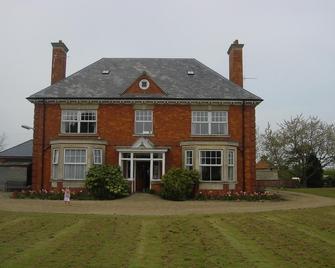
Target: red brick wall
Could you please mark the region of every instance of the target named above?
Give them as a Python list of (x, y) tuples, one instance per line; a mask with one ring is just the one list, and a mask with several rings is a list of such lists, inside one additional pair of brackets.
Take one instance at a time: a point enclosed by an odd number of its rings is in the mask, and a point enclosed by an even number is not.
[[(166, 160), (166, 169), (173, 167), (181, 167), (182, 161), (180, 142), (193, 140), (210, 141), (232, 141), (237, 142), (242, 146), (242, 110), (242, 106), (230, 106), (229, 111), (229, 137), (191, 137), (191, 109), (189, 105), (155, 105), (153, 109), (154, 123), (153, 136), (148, 138), (157, 146), (170, 147)], [(98, 110), (98, 136), (109, 143), (106, 148), (106, 163), (118, 165), (118, 155), (115, 146), (131, 146), (139, 137), (134, 135), (134, 112), (133, 105), (116, 104), (112, 105), (106, 104), (101, 104)], [(47, 104), (45, 107), (45, 127), (44, 146), (42, 145), (43, 141), (43, 104), (35, 104), (34, 130), (33, 165), (33, 186), (35, 190), (40, 189), (41, 185), (42, 163), (42, 154), (44, 155), (43, 180), (43, 187), (50, 188), (50, 172), (51, 163), (50, 140), (56, 139), (60, 132), (61, 110), (58, 104)], [(245, 190), (250, 191), (254, 191), (255, 177), (255, 107), (245, 106), (245, 141)], [(243, 184), (243, 148), (240, 146), (237, 151), (237, 175), (238, 179), (237, 190), (242, 190)]]
[(53, 48), (52, 61), (52, 65), (51, 80), (51, 84), (53, 84), (65, 78), (66, 74), (66, 61), (67, 57), (64, 48), (60, 47), (55, 47)]

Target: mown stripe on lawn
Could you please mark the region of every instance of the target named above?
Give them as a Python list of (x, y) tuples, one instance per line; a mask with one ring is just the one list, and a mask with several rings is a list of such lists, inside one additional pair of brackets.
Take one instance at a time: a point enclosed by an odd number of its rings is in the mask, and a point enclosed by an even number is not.
[(205, 267), (206, 261), (205, 257), (203, 253), (204, 249), (201, 243), (200, 237), (195, 234), (194, 229), (198, 225), (193, 222), (194, 218), (192, 217), (172, 217), (160, 221), (160, 231), (162, 235), (163, 250), (162, 254), (163, 264), (164, 267)]
[(162, 267), (163, 265), (161, 256), (163, 244), (162, 243), (162, 239), (160, 229), (160, 220), (152, 218), (144, 218), (141, 222), (141, 226), (138, 238), (135, 240), (137, 243), (137, 247), (132, 256), (131, 261), (128, 267)]
[(334, 251), (334, 247), (310, 236), (306, 236), (303, 232), (299, 232), (298, 228), (288, 228), (285, 224), (275, 223), (267, 218), (271, 213), (258, 213), (253, 215), (237, 215), (235, 219), (230, 217), (226, 220), (231, 224), (235, 224), (245, 236), (255, 240), (255, 242), (261, 245), (266, 249), (272, 252), (288, 264), (292, 266), (299, 267), (323, 266), (327, 267), (328, 263), (335, 263), (333, 251)]
[[(208, 221), (211, 227), (215, 229), (223, 236), (228, 240), (232, 247), (236, 250), (240, 252), (249, 263), (247, 266), (250, 267), (283, 267), (287, 265), (274, 254), (270, 252), (265, 248), (249, 238), (249, 237), (244, 235), (241, 231), (242, 226), (237, 226), (234, 224), (228, 223), (225, 219), (221, 218), (221, 219), (210, 218)], [(236, 264), (237, 266), (242, 267), (246, 265), (242, 264), (240, 265)]]
[[(79, 221), (69, 226), (65, 227), (49, 236), (35, 243), (30, 247), (27, 248), (14, 258), (7, 260), (1, 263), (5, 267), (42, 267), (46, 259), (48, 260), (48, 265), (54, 263), (56, 264), (60, 259), (53, 259), (53, 253), (58, 250), (62, 252), (63, 258), (68, 252), (67, 248), (62, 246), (70, 243), (71, 239), (76, 235), (81, 232), (81, 228), (87, 224), (88, 220), (80, 219)], [(63, 260), (66, 261), (66, 258)], [(71, 261), (71, 259), (68, 260)]]
[(129, 267), (129, 263), (130, 263), (137, 248), (139, 232), (141, 228), (141, 222), (138, 218), (134, 217), (129, 217), (119, 216), (114, 218), (106, 217), (105, 219), (101, 219), (101, 224), (102, 222), (104, 226), (103, 233), (104, 237), (101, 237), (100, 242), (99, 248), (96, 248), (96, 252), (95, 256), (88, 261), (87, 267)]
[[(301, 232), (305, 235), (319, 240), (326, 243), (330, 244), (330, 246), (335, 246), (335, 238), (334, 234), (329, 232), (325, 233), (324, 230), (320, 231), (319, 229), (312, 225), (303, 224), (296, 221), (291, 220), (291, 219), (284, 216), (274, 215), (272, 216), (268, 215), (267, 214), (266, 219), (274, 222), (274, 224), (278, 224), (286, 226), (288, 228), (293, 229), (297, 232)], [(335, 229), (335, 224), (334, 227)]]
[(3, 227), (0, 233), (0, 261), (3, 261), (9, 259), (14, 256), (21, 254), (25, 250), (30, 247), (32, 247), (36, 243), (47, 238), (55, 232), (64, 228), (68, 222), (67, 220), (60, 221), (54, 220), (54, 217), (48, 215), (42, 216), (28, 216), (28, 214), (21, 214), (17, 219), (21, 224), (9, 225)]

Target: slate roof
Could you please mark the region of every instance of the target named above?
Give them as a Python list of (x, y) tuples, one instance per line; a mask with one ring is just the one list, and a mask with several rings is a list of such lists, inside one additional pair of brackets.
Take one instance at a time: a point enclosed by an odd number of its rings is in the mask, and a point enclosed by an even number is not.
[(14, 157), (23, 158), (27, 158), (32, 157), (33, 144), (33, 140), (32, 139), (25, 142), (0, 152), (0, 159), (1, 157), (8, 158), (16, 158)]
[[(167, 94), (159, 96), (155, 95), (135, 96), (135, 98), (164, 99), (186, 99), (197, 100), (201, 99), (238, 100), (262, 101), (262, 99), (230, 81), (195, 59), (189, 58), (103, 58), (60, 81), (28, 97), (28, 100), (45, 99), (121, 99), (134, 98), (134, 96), (120, 96), (135, 80), (145, 72)], [(109, 74), (102, 74), (102, 70), (110, 70)], [(188, 71), (193, 71), (195, 75), (188, 75)]]

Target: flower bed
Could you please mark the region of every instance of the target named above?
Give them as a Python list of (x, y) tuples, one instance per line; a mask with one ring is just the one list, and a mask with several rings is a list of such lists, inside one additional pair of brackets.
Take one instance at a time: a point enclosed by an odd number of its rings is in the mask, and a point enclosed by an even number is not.
[[(57, 190), (53, 190), (47, 191), (49, 190), (42, 189), (41, 191), (25, 190), (23, 190), (19, 192), (13, 192), (12, 197), (12, 198), (23, 199), (35, 199), (54, 200), (63, 200), (64, 198), (64, 190), (59, 191)], [(81, 190), (73, 192), (71, 192), (71, 199), (78, 200), (91, 200), (95, 199), (89, 192)]]
[(235, 201), (251, 201), (272, 200), (283, 200), (280, 195), (275, 193), (269, 192), (254, 192), (250, 193), (241, 191), (239, 192), (229, 192), (223, 193), (219, 191), (200, 191), (196, 194), (195, 199), (198, 200), (214, 200)]

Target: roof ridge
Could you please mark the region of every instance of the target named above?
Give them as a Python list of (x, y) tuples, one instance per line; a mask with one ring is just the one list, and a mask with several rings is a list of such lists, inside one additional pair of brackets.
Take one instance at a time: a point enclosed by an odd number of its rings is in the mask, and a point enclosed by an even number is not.
[(26, 143), (33, 141), (33, 139), (30, 139), (26, 141), (14, 146), (4, 150), (0, 152), (0, 154), (5, 152), (9, 150), (11, 150), (17, 147), (21, 146)]

